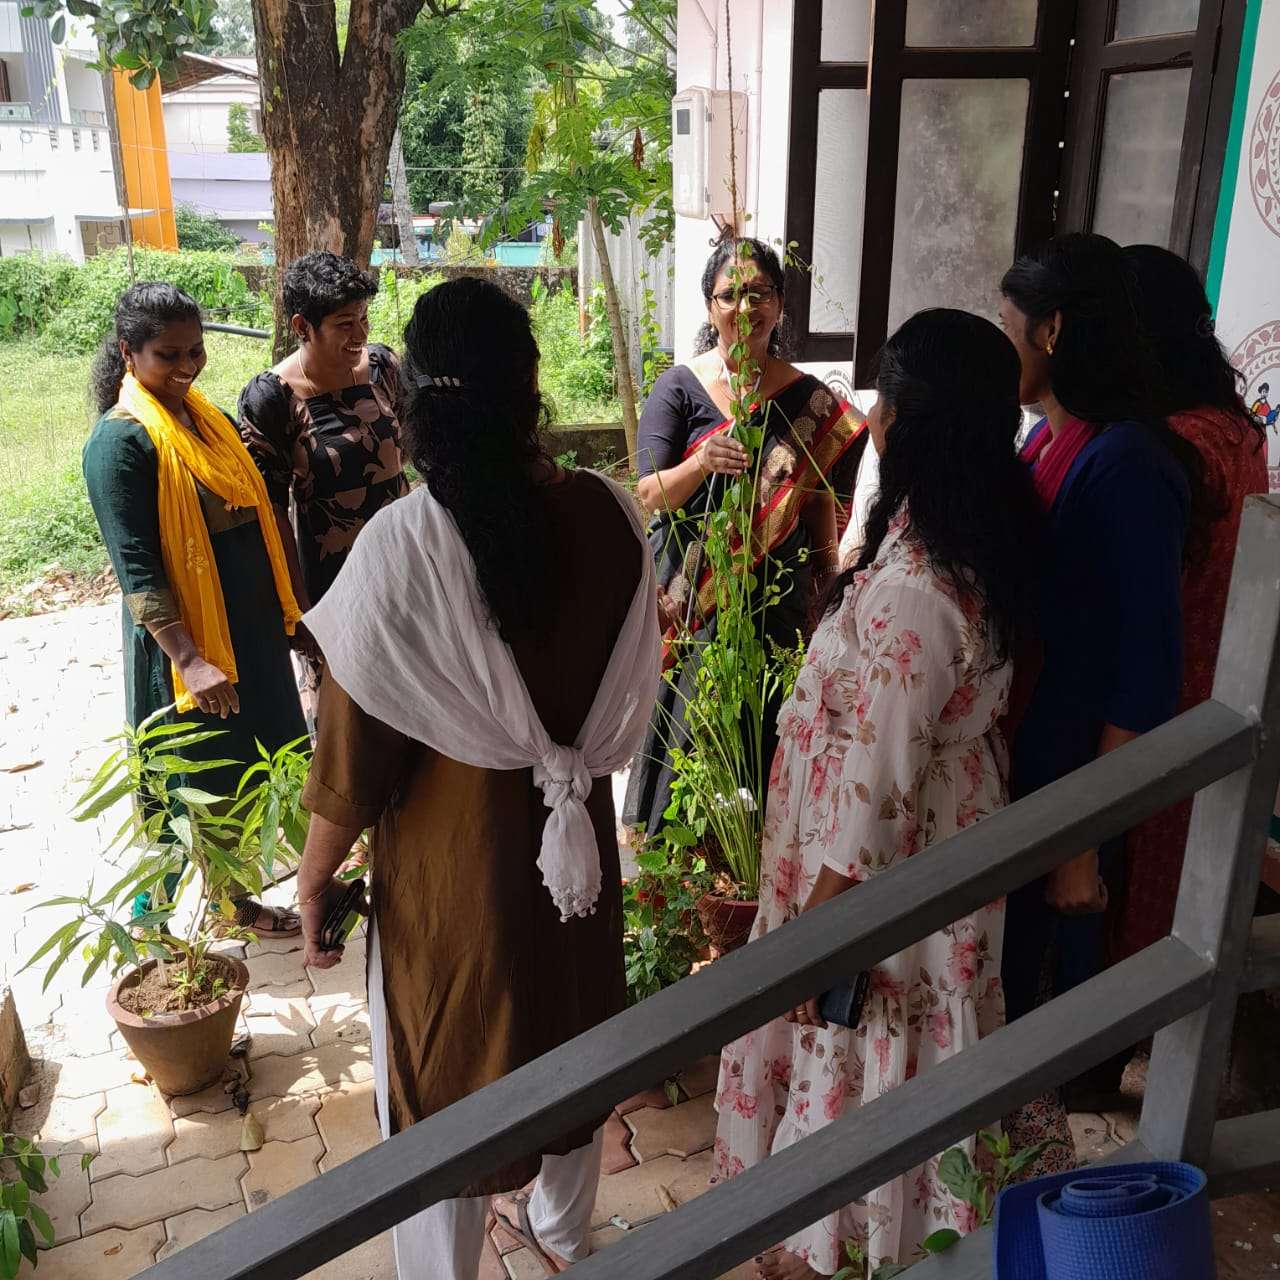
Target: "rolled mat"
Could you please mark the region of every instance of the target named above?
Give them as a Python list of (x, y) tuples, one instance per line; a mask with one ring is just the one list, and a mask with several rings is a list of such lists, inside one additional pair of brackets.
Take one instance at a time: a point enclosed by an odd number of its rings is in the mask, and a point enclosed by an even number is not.
[(1143, 1163), (1082, 1170), (1041, 1178), (1004, 1190), (997, 1204), (994, 1235), (994, 1280), (1212, 1280), (1215, 1275), (1206, 1179), (1202, 1171), (1186, 1163)]

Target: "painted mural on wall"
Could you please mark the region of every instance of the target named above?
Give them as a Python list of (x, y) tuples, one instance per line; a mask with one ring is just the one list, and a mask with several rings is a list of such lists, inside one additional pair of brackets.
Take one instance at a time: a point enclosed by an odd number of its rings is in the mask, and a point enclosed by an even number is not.
[[(1255, 421), (1267, 431), (1270, 461), (1275, 464), (1280, 453), (1280, 319), (1257, 327), (1240, 342), (1231, 356), (1231, 362), (1245, 378), (1244, 399)], [(1272, 465), (1270, 469), (1270, 487), (1273, 492), (1280, 490), (1280, 466)]]
[(1277, 72), (1264, 94), (1256, 114), (1250, 141), (1251, 188), (1255, 204), (1263, 220), (1271, 231), (1280, 237), (1280, 72)]

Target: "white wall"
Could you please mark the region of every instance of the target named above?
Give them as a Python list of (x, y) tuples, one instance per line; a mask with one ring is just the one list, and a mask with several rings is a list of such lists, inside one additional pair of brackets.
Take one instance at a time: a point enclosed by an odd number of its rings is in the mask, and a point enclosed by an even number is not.
[[(29, 221), (41, 249), (60, 252), (79, 260), (84, 257), (78, 218), (109, 219), (119, 215), (109, 144), (105, 128), (8, 124), (0, 124), (0, 217), (11, 220), (4, 228), (4, 252), (11, 252), (10, 244), (26, 249), (26, 232), (20, 222)], [(81, 150), (75, 151), (74, 134), (80, 134)], [(95, 132), (99, 138), (99, 150), (91, 149)], [(56, 134), (58, 146), (53, 148), (50, 133)]]
[(22, 52), (22, 46), (20, 22), (20, 5), (12, 0), (0, 0), (0, 54)]
[[(249, 108), (251, 128), (254, 114), (260, 110), (260, 96), (257, 82), (233, 76), (221, 76), (180, 92), (164, 95), (162, 104), (168, 151), (181, 154), (224, 153), (228, 150), (227, 119), (230, 106), (239, 103)], [(244, 61), (252, 66), (253, 59), (227, 61)]]
[[(1246, 106), (1217, 314), (1217, 334), (1248, 381), (1246, 402), (1253, 405), (1261, 383), (1269, 381), (1271, 406), (1280, 405), (1280, 3), (1263, 0)], [(1280, 490), (1280, 419), (1268, 429), (1272, 491)]]
[(56, 235), (53, 225), (46, 223), (34, 223), (30, 224), (5, 222), (0, 224), (0, 256), (9, 256), (30, 251), (43, 252), (53, 252), (56, 248)]

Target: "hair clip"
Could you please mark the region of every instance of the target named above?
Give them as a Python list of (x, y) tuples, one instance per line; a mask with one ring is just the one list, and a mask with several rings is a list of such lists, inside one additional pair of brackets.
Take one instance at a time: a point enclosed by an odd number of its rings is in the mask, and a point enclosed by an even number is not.
[(415, 381), (417, 388), (424, 389), (443, 390), (450, 391), (454, 390), (459, 391), (466, 389), (462, 380), (456, 377), (441, 375), (429, 375), (423, 374), (416, 377)]

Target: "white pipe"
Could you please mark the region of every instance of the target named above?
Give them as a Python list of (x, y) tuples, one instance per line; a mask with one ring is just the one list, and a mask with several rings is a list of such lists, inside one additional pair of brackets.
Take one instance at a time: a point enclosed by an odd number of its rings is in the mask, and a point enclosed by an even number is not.
[(760, 214), (760, 188), (762, 133), (764, 15), (765, 0), (757, 0), (757, 26), (754, 73), (754, 104), (749, 107), (753, 116), (750, 132), (754, 139), (751, 149), (753, 200), (752, 210), (756, 224), (754, 234), (760, 237), (766, 233), (759, 226)]

